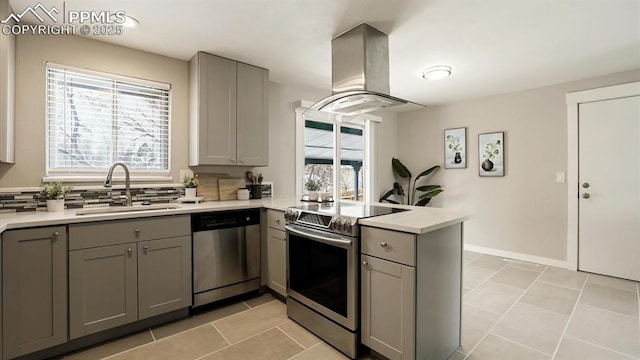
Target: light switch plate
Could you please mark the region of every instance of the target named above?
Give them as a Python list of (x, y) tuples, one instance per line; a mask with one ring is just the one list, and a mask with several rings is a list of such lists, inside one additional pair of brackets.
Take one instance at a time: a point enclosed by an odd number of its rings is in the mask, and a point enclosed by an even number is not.
[(180, 170), (180, 180), (178, 181), (182, 182), (185, 177), (185, 176), (189, 175), (193, 175), (193, 171), (189, 169), (185, 170)]
[(556, 175), (556, 182), (559, 183), (564, 183), (565, 181), (565, 173), (563, 172), (557, 172)]

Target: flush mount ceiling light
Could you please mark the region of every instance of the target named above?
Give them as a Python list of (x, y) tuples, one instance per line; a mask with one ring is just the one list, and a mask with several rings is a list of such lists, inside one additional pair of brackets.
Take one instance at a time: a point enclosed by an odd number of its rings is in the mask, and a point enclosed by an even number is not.
[(453, 69), (449, 66), (443, 65), (439, 65), (437, 66), (433, 66), (428, 68), (423, 71), (422, 76), (424, 79), (431, 80), (435, 80), (445, 78), (451, 75)]
[(139, 24), (140, 24), (138, 20), (130, 16), (125, 14), (124, 16), (125, 20), (123, 24), (122, 24), (124, 27), (131, 28), (139, 26)]

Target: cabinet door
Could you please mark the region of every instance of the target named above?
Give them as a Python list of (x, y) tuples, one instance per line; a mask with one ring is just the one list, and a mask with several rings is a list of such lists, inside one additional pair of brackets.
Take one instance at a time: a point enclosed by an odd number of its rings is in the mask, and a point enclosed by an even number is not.
[(362, 343), (372, 349), (392, 360), (401, 359), (415, 359), (415, 268), (365, 255), (362, 255), (361, 290), (362, 298), (361, 307)]
[(192, 297), (191, 284), (191, 237), (183, 236), (138, 243), (138, 281), (139, 291), (138, 295), (139, 303), (139, 318), (143, 319), (190, 306)]
[(3, 350), (5, 359), (22, 355), (64, 343), (67, 338), (67, 242), (66, 227), (61, 226), (32, 229), (7, 231), (2, 236), (2, 251), (3, 319)]
[(138, 317), (137, 310), (137, 271), (136, 244), (123, 244), (89, 249), (69, 251), (69, 278), (70, 338), (72, 339), (136, 321)]
[(286, 297), (286, 235), (284, 231), (277, 230), (272, 228), (268, 228), (267, 233), (268, 236), (267, 243), (268, 279), (269, 277), (268, 287)]
[(193, 165), (236, 165), (236, 110), (237, 88), (236, 69), (237, 63), (231, 60), (199, 52), (198, 57), (199, 67), (198, 74), (198, 109), (199, 113), (198, 120), (198, 163)]
[(237, 68), (237, 159), (239, 165), (256, 166), (267, 166), (269, 158), (268, 138), (269, 134), (268, 121), (268, 70), (245, 64), (238, 63)]
[[(14, 114), (15, 84), (15, 36), (12, 34), (3, 34), (0, 37), (0, 162), (14, 163)], [(10, 12), (9, 1), (0, 1), (0, 19), (6, 19)]]

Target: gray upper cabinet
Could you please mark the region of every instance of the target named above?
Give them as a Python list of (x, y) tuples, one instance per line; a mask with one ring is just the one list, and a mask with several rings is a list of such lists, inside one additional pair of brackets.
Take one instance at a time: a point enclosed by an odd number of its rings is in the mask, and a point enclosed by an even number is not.
[(268, 165), (268, 70), (205, 53), (199, 52), (190, 60), (190, 165), (221, 165), (264, 166)]
[(2, 325), (3, 359), (9, 359), (64, 343), (67, 339), (67, 234), (64, 226), (5, 231), (2, 235), (2, 292), (4, 296), (2, 306), (3, 317)]
[(180, 215), (146, 219), (124, 220), (69, 225), (70, 253), (69, 257), (70, 335), (72, 339), (136, 321), (191, 306), (191, 260), (190, 215)]
[(187, 236), (178, 237), (142, 242), (138, 243), (138, 281), (139, 319), (146, 318), (191, 306), (191, 238)]
[[(15, 36), (12, 34), (7, 35), (3, 33), (0, 36), (0, 162), (14, 163), (14, 134), (15, 68)], [(9, 1), (0, 1), (0, 19), (6, 19), (10, 12)]]
[(237, 63), (237, 121), (236, 125), (237, 135), (237, 160), (239, 166), (267, 166), (269, 149), (268, 142), (268, 70), (241, 63)]

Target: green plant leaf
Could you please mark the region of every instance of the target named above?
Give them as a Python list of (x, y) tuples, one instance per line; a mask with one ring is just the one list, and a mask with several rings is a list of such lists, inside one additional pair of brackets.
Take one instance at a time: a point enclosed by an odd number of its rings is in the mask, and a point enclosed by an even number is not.
[(424, 185), (426, 186), (421, 186), (416, 188), (416, 190), (424, 192), (429, 192), (442, 187), (439, 185)]
[(418, 201), (415, 205), (416, 206), (425, 206), (430, 202), (431, 198), (426, 198)]
[(417, 176), (415, 180), (416, 181), (420, 178), (424, 176), (426, 176), (432, 173), (441, 167), (438, 165), (436, 165), (424, 171)]
[(419, 197), (419, 199), (423, 199), (432, 198), (436, 196), (444, 191), (443, 189), (438, 189), (431, 191), (424, 194)]
[(396, 194), (400, 196), (404, 196), (405, 194), (403, 187), (397, 182), (395, 182), (393, 186), (395, 193)]
[(403, 178), (411, 178), (412, 176), (411, 172), (408, 169), (401, 161), (394, 157), (393, 159), (392, 157), (392, 166), (394, 173)]
[(386, 200), (388, 201), (392, 201), (387, 199), (392, 195), (395, 194), (396, 189), (395, 188), (388, 191), (383, 195), (379, 198), (379, 202), (382, 202)]

